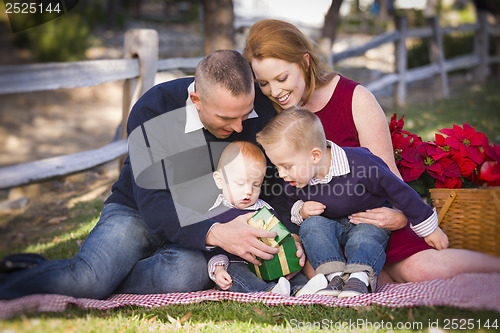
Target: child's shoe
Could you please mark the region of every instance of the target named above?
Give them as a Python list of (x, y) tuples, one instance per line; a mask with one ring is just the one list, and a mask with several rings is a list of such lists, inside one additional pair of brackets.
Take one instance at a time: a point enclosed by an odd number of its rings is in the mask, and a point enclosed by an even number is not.
[(356, 296), (368, 293), (368, 288), (366, 284), (357, 278), (349, 278), (340, 294), (337, 296), (340, 298), (344, 298)]
[(332, 296), (337, 297), (342, 291), (344, 286), (344, 282), (342, 278), (339, 276), (335, 276), (330, 282), (327, 287), (316, 292), (316, 294), (323, 295)]
[(306, 283), (301, 289), (296, 292), (295, 296), (297, 297), (308, 294), (315, 294), (317, 291), (327, 287), (328, 283), (327, 279), (326, 278), (323, 274), (317, 274)]
[(290, 283), (285, 277), (280, 277), (277, 284), (272, 288), (270, 292), (286, 296), (290, 296), (290, 292), (291, 288)]

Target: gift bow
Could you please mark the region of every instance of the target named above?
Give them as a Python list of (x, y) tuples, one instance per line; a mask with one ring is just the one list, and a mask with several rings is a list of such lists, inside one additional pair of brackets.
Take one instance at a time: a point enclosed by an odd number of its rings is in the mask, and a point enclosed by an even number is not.
[[(273, 238), (260, 238), (264, 243), (272, 247), (279, 248), (278, 256), (281, 269), (284, 275), (290, 274), (290, 270), (283, 245), (281, 245)], [(271, 230), (281, 222), (273, 215), (266, 221), (262, 218), (256, 220), (252, 218), (248, 221), (248, 225), (249, 225), (258, 229), (265, 230)], [(262, 278), (260, 271), (259, 266), (255, 266), (256, 275), (260, 278)]]
[[(270, 230), (280, 223), (280, 221), (273, 215), (266, 221), (265, 222), (263, 218), (256, 220), (252, 218), (248, 221), (248, 225), (249, 225), (258, 229), (265, 230)], [(279, 247), (279, 243), (273, 238), (260, 238), (261, 241), (270, 246), (275, 248)]]

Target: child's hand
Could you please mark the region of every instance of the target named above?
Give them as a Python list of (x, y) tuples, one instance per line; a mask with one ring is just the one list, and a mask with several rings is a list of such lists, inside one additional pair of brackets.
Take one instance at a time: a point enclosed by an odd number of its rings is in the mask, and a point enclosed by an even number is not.
[(225, 270), (224, 266), (217, 266), (214, 273), (216, 282), (219, 287), (223, 290), (228, 290), (232, 285), (232, 279), (228, 272)]
[(313, 201), (306, 201), (308, 202), (304, 202), (304, 203), (299, 213), (300, 213), (301, 216), (303, 220), (304, 220), (312, 216), (321, 215), (326, 207), (325, 205), (319, 202)]
[(441, 250), (447, 248), (449, 245), (449, 241), (447, 236), (438, 226), (433, 232), (424, 238), (427, 244), (437, 249), (437, 250)]
[(297, 250), (296, 255), (299, 259), (299, 264), (302, 268), (307, 260), (306, 255), (301, 242), (299, 236), (295, 234), (292, 234), (293, 237), (295, 241)]

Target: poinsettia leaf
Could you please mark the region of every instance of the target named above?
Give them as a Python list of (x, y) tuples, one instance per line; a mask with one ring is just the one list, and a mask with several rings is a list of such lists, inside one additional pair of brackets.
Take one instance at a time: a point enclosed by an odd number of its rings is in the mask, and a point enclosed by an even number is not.
[(500, 165), (498, 162), (494, 161), (487, 161), (482, 164), (480, 171), (480, 179), (490, 182), (500, 180)]
[(460, 170), (457, 163), (454, 161), (450, 159), (446, 159), (448, 160), (446, 161), (447, 165), (443, 165), (444, 169), (444, 175), (447, 177), (461, 177)]
[(479, 132), (475, 132), (473, 136), (470, 139), (470, 144), (473, 146), (481, 146), (486, 138), (486, 135), (483, 133)]
[(413, 164), (419, 164), (417, 165), (423, 164), (422, 157), (419, 153), (417, 149), (413, 148), (406, 148), (408, 149), (404, 149), (401, 153), (401, 156), (404, 161), (411, 164), (409, 165), (410, 167), (412, 163)]
[(455, 124), (453, 124), (453, 135), (457, 140), (462, 141), (465, 137), (465, 132), (463, 128)]
[(483, 163), (484, 159), (484, 155), (477, 147), (473, 147), (470, 146), (466, 147), (465, 146), (466, 153), (467, 151), (467, 156), (472, 160), (479, 165)]
[(454, 134), (453, 129), (445, 128), (440, 130), (439, 131), (439, 132), (448, 136), (454, 136)]
[(436, 133), (435, 136), (435, 141), (437, 145), (442, 146), (446, 146), (445, 141), (445, 137), (443, 135)]
[(460, 171), (460, 174), (464, 177), (469, 177), (473, 173), (477, 166), (477, 164), (470, 159), (468, 158), (462, 158), (461, 160), (457, 161)]
[(454, 149), (459, 150), (461, 145), (461, 143), (457, 138), (449, 136), (450, 137), (445, 138), (445, 144), (449, 146)]

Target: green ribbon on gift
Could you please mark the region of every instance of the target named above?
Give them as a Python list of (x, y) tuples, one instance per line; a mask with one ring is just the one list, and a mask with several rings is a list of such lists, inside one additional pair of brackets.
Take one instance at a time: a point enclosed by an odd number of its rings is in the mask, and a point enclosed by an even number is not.
[(254, 215), (250, 218), (247, 223), (251, 226), (259, 229), (271, 231), (275, 231), (278, 235), (274, 238), (261, 238), (259, 239), (268, 245), (273, 247), (277, 247), (283, 243), (286, 238), (290, 233), (272, 213), (265, 206)]
[[(291, 273), (289, 265), (286, 256), (285, 250), (282, 244), (280, 247), (279, 245), (279, 251), (278, 255), (279, 261), (281, 268), (281, 276), (284, 276), (290, 273)], [(259, 278), (263, 279), (259, 266), (254, 265), (255, 273)]]
[(249, 265), (250, 270), (256, 274), (261, 279), (269, 281), (296, 271), (301, 269), (296, 253), (297, 250), (294, 238), (292, 237), (290, 233), (272, 213), (265, 207), (264, 207), (251, 218), (247, 223), (251, 226), (260, 229), (278, 232), (276, 238), (260, 238), (264, 243), (273, 247), (279, 248), (279, 252), (270, 260), (266, 260), (258, 259), (262, 262), (262, 266), (253, 265)]

